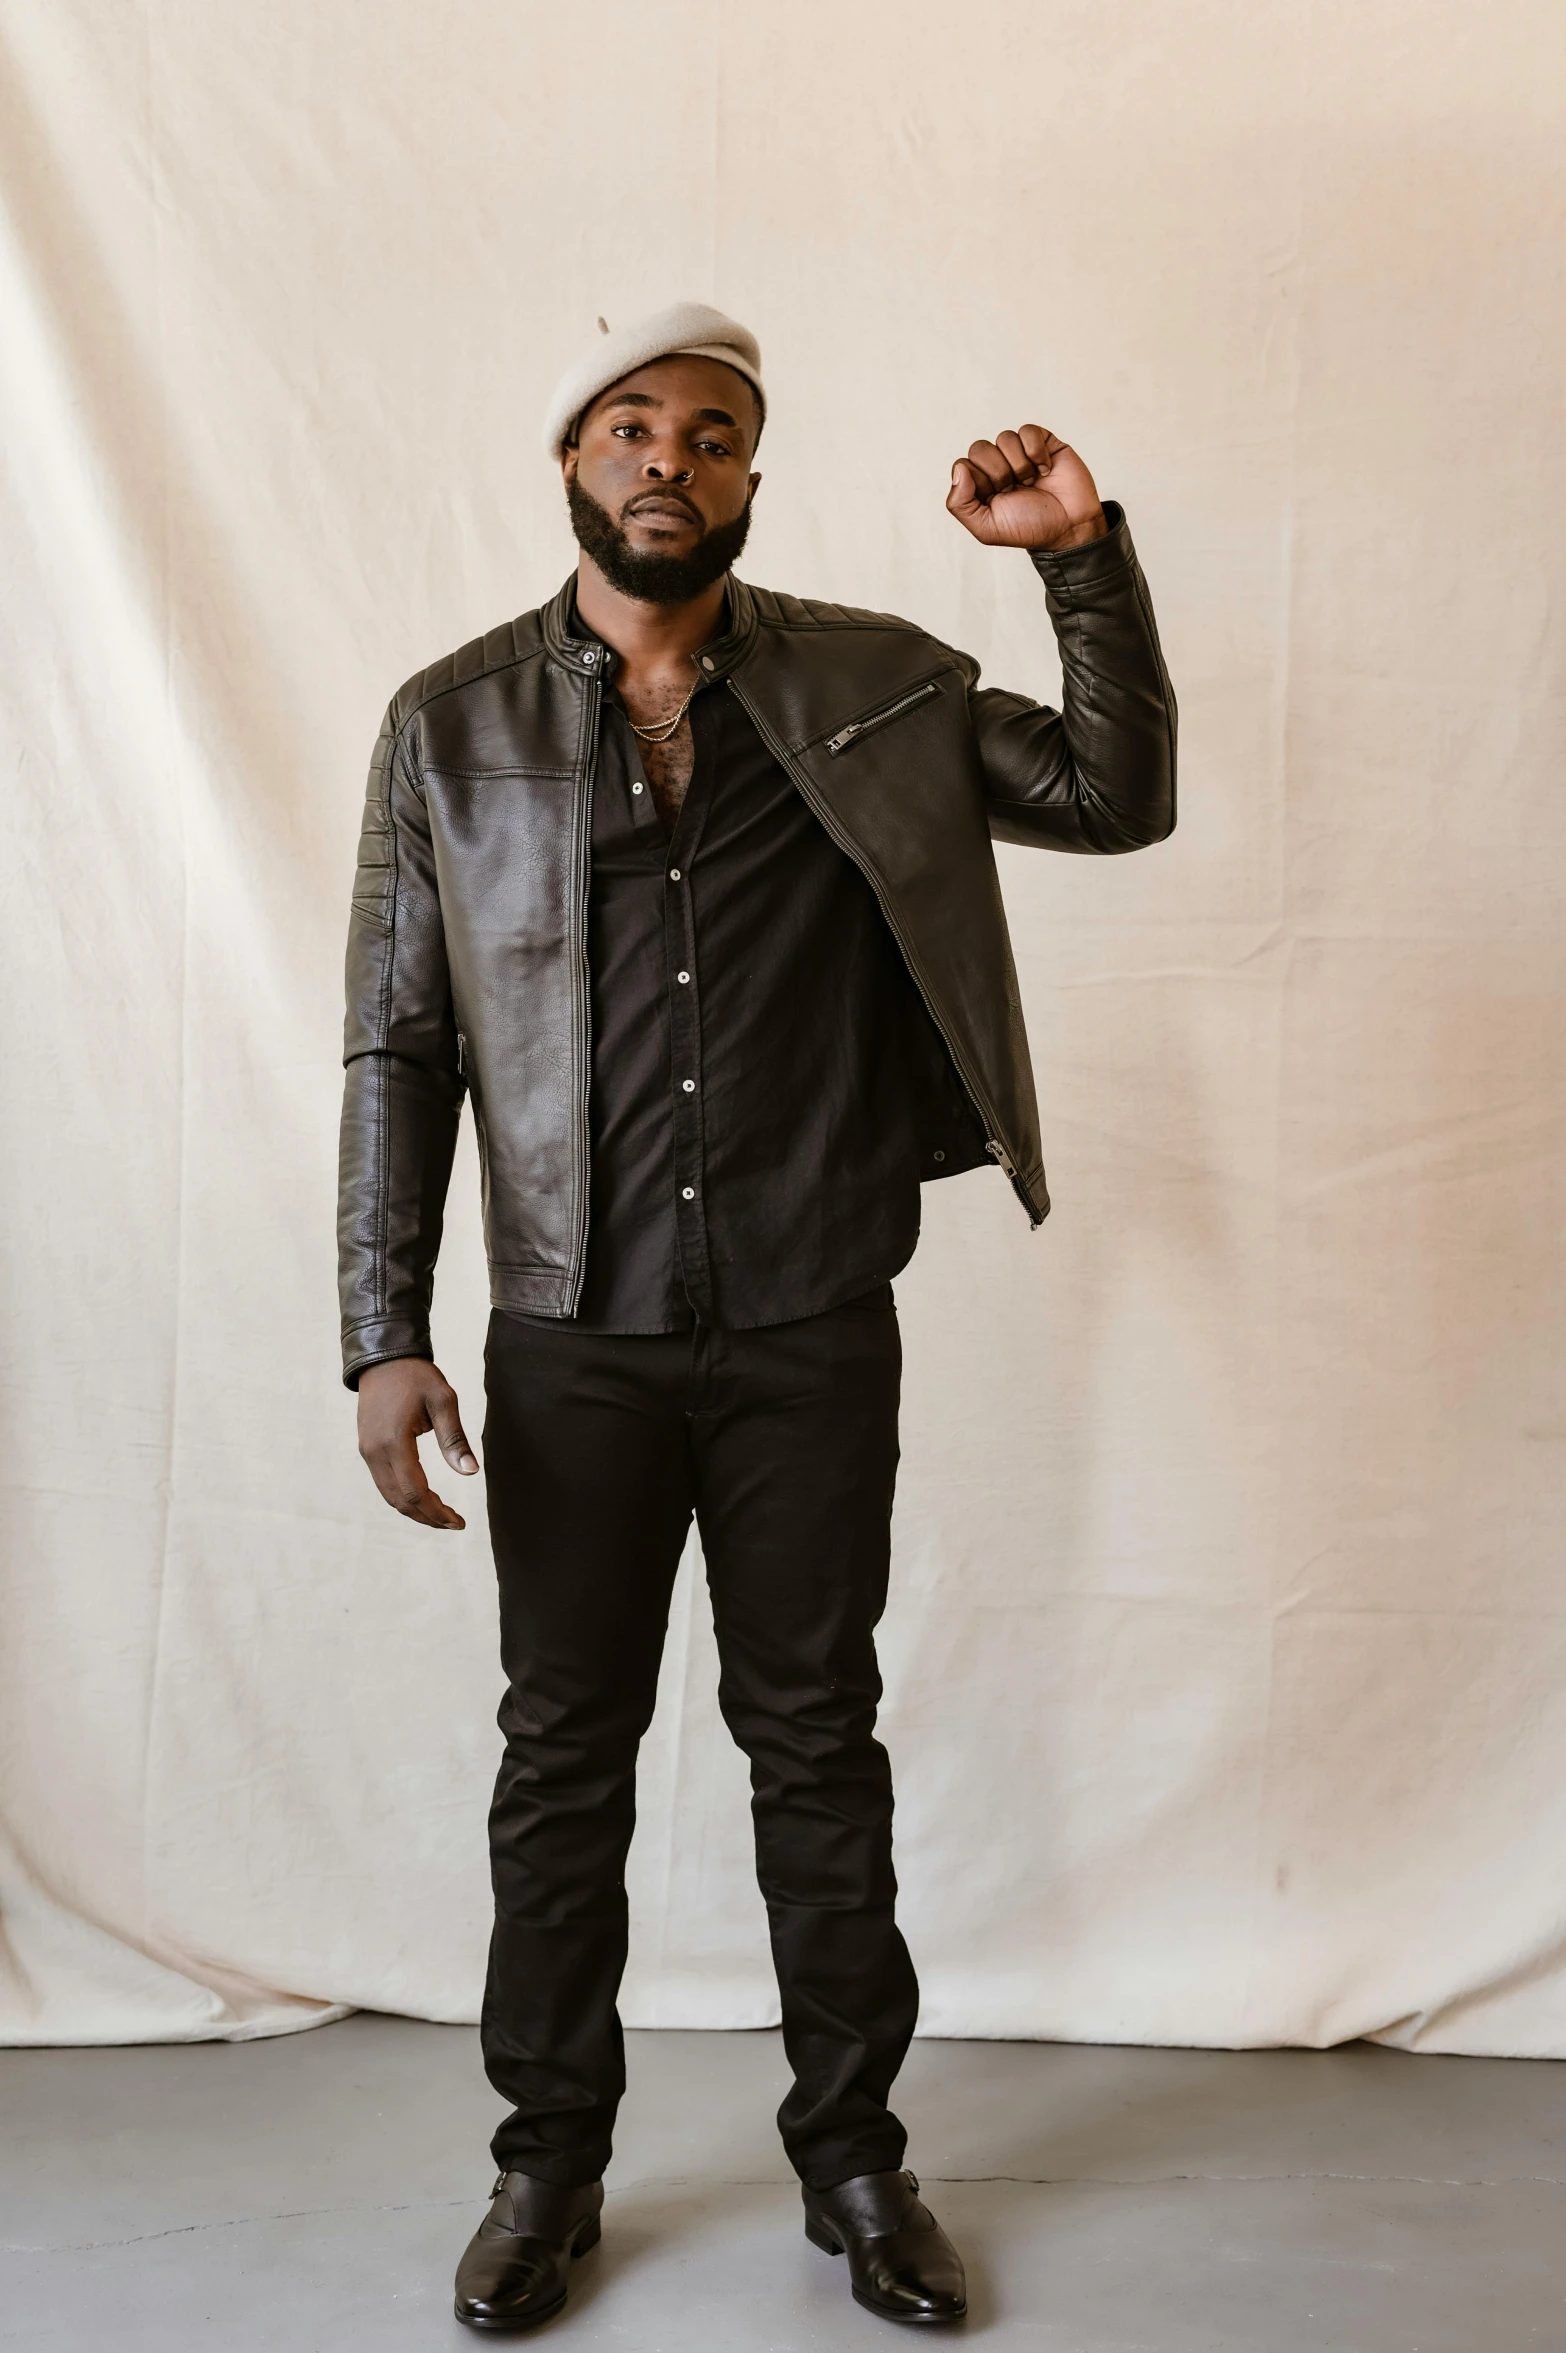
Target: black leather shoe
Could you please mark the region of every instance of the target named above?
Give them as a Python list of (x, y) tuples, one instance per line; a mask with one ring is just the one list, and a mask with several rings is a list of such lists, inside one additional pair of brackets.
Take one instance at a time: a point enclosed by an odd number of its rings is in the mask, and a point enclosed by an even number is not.
[(910, 2171), (884, 2171), (855, 2176), (823, 2191), (803, 2190), (806, 2237), (830, 2254), (847, 2253), (853, 2297), (863, 2306), (889, 2320), (918, 2325), (937, 2325), (962, 2319), (967, 2309), (964, 2271), (960, 2257), (919, 2197), (919, 2182)]
[(571, 2261), (600, 2240), (603, 2191), (601, 2182), (563, 2189), (516, 2171), (502, 2172), (495, 2185), (491, 2210), (464, 2252), (456, 2274), (455, 2316), (476, 2329), (519, 2330), (534, 2326), (560, 2311), (566, 2302)]

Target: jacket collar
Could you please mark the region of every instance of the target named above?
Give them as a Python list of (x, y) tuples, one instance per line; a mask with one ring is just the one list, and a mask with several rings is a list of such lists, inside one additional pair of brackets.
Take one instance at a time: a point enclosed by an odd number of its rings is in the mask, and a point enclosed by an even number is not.
[[(555, 662), (579, 675), (602, 675), (611, 658), (599, 639), (580, 633), (575, 610), (575, 578), (573, 574), (541, 609), (540, 620), (546, 651)], [(759, 629), (754, 598), (747, 585), (730, 574), (725, 623), (718, 636), (702, 649), (701, 664), (704, 676), (719, 678), (736, 669), (751, 650)]]

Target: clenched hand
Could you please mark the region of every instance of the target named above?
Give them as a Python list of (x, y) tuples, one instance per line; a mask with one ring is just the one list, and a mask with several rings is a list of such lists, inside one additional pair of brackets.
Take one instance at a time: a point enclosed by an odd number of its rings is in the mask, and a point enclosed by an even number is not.
[(950, 513), (982, 544), (1023, 549), (1065, 550), (1104, 535), (1108, 527), (1091, 474), (1077, 453), (1044, 427), (1025, 423), (1018, 431), (1003, 430), (994, 441), (978, 440), (954, 464), (946, 505)]
[(383, 1498), (402, 1514), (432, 1528), (462, 1530), (466, 1522), (431, 1489), (419, 1458), (417, 1440), (433, 1430), (446, 1462), (461, 1475), (474, 1475), (479, 1467), (463, 1431), (456, 1394), (435, 1365), (419, 1358), (398, 1358), (372, 1366), (360, 1376), (358, 1391), (359, 1449)]

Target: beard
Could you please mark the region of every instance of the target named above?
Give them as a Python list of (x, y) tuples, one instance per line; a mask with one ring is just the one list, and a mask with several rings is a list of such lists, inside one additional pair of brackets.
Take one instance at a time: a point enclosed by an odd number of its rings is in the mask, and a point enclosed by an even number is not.
[(708, 527), (694, 546), (680, 556), (633, 548), (622, 525), (574, 479), (567, 486), (568, 505), (574, 536), (612, 588), (629, 598), (663, 606), (691, 602), (728, 571), (745, 546), (751, 520), (750, 502), (732, 522)]

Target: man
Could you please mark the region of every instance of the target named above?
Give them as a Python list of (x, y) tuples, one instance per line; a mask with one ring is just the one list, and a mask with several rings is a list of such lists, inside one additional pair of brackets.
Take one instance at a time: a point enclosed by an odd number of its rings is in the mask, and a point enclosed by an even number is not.
[(760, 478), (751, 465), (766, 413), (756, 340), (717, 311), (685, 303), (597, 342), (557, 390), (547, 425), (581, 551), (575, 576), (545, 605), (411, 680), (391, 705), (371, 771), (349, 955), (341, 1226), (345, 1380), (359, 1391), (360, 1448), (386, 1500), (431, 1528), (463, 1526), (419, 1467), (424, 1431), (459, 1475), (478, 1468), (429, 1342), (432, 1275), (463, 1091), (478, 1120), (492, 1294), (484, 1442), (507, 1688), (491, 1838), (496, 1914), (482, 2024), (487, 2073), (513, 2108), (492, 2143), (501, 2180), (457, 2273), (457, 2315), (480, 2328), (526, 2328), (562, 2306), (572, 2259), (596, 2241), (624, 2057), (618, 2013), (637, 1746), (650, 1718), (672, 1581), (693, 1513), (701, 1531), (721, 1662), (720, 1706), (751, 1765), (756, 1842), (794, 2082), (778, 2116), (815, 2245), (846, 2256), (854, 2296), (893, 2321), (947, 2322), (966, 2310), (962, 2263), (921, 2200), (887, 2096), (916, 2024), (917, 1983), (894, 1917), (890, 1769), (873, 1731), (880, 1690), (873, 1637), (886, 1595), (901, 1353), (890, 1285), (916, 1246), (920, 1182), (997, 1161), (1035, 1224), (1047, 1211), (1031, 1072), (990, 841), (1116, 853), (1164, 838), (1174, 823), (1174, 704), (1130, 535), (1073, 450), (1036, 425), (978, 442), (953, 466), (947, 509), (982, 544), (1031, 551), (1064, 659), (1063, 715), (977, 684), (977, 665), (907, 622), (755, 590), (733, 578)]

